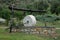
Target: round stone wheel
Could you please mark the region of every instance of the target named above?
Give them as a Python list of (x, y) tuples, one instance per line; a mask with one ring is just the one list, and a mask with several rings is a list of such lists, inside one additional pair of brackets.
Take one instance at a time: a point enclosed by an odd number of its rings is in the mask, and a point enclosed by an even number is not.
[(36, 18), (32, 15), (28, 15), (23, 19), (23, 23), (25, 27), (30, 27), (35, 26), (36, 22)]

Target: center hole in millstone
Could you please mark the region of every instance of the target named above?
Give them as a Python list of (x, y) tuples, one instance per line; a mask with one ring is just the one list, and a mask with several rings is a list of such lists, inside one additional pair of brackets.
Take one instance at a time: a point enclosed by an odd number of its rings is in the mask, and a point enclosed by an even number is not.
[(26, 22), (29, 23), (29, 21)]

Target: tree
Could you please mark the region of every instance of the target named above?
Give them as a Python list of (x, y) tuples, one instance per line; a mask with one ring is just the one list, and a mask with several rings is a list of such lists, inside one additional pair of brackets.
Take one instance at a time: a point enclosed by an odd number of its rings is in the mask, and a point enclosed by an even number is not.
[(55, 0), (51, 2), (51, 6), (52, 4), (51, 9), (51, 13), (54, 14), (59, 15), (60, 11), (59, 13), (60, 9), (59, 10), (60, 5), (60, 0)]

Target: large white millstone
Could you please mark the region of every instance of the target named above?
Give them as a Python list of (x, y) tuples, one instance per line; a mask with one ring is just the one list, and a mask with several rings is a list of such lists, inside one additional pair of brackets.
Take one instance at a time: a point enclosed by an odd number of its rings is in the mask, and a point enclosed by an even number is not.
[(36, 22), (36, 18), (32, 15), (28, 15), (23, 19), (23, 23), (25, 27), (28, 27), (35, 26)]

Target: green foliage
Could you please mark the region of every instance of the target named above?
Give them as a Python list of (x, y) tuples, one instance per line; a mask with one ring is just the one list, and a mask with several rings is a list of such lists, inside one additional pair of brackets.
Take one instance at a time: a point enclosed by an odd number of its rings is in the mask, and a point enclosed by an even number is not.
[(46, 10), (48, 7), (49, 6), (47, 2), (46, 1), (42, 1), (38, 3), (38, 10)]
[(7, 9), (3, 10), (1, 14), (2, 14), (2, 18), (9, 20), (10, 18), (10, 14), (9, 10), (5, 10)]
[(22, 20), (24, 16), (24, 14), (23, 16), (24, 12), (15, 11), (14, 13), (15, 15), (14, 16), (18, 18), (16, 19)]
[(16, 0), (0, 0), (0, 3), (3, 4), (8, 4), (6, 5), (13, 3), (15, 3)]
[(37, 15), (36, 17), (38, 21), (47, 22), (52, 22), (56, 21), (57, 18), (60, 18), (54, 15)]
[(8, 9), (4, 8), (3, 8), (0, 13), (0, 17), (1, 17), (8, 20), (10, 19), (10, 11)]

